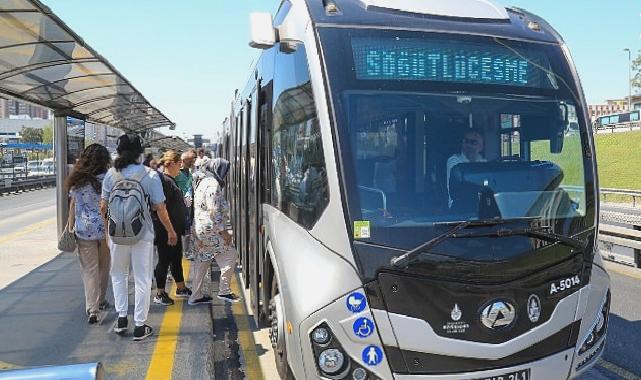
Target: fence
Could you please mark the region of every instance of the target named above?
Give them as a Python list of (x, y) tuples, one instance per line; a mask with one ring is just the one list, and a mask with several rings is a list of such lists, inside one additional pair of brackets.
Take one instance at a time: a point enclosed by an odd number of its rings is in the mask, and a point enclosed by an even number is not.
[(0, 180), (0, 194), (12, 193), (12, 192), (43, 188), (53, 186), (55, 186), (56, 180), (56, 175), (48, 175), (46, 176), (42, 176), (25, 179), (4, 179)]

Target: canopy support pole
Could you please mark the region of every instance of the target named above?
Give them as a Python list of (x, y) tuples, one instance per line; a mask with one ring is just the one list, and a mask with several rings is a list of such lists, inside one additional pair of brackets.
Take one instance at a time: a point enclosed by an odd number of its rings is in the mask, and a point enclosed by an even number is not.
[(67, 125), (66, 116), (62, 116), (56, 114), (54, 118), (54, 146), (55, 158), (56, 180), (57, 223), (58, 237), (62, 234), (68, 219), (68, 197), (64, 183), (68, 174), (67, 155)]

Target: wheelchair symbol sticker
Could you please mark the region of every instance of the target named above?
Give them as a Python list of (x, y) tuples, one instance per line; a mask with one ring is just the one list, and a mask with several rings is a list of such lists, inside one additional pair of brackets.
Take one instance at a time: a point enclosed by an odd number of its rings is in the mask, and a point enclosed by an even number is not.
[(366, 338), (373, 334), (375, 327), (374, 322), (367, 318), (358, 318), (353, 325), (353, 330), (356, 336), (362, 338)]
[(382, 349), (374, 345), (370, 345), (363, 350), (362, 354), (362, 358), (363, 362), (370, 366), (375, 366), (381, 363), (383, 359), (383, 354)]
[(349, 311), (356, 313), (363, 311), (365, 309), (367, 302), (365, 297), (361, 292), (356, 292), (349, 295), (346, 302), (346, 305)]

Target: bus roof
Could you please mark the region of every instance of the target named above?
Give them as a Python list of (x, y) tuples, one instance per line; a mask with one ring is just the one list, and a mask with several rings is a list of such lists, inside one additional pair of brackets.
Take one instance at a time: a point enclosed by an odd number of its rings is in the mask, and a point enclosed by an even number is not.
[[(383, 27), (393, 29), (419, 30), (482, 35), (513, 39), (552, 43), (562, 43), (562, 38), (545, 20), (524, 10), (516, 8), (501, 8), (487, 0), (416, 0), (412, 1), (368, 0), (306, 0), (312, 21), (318, 27), (328, 27), (332, 26), (343, 27)], [(455, 8), (447, 5), (452, 2), (457, 4)], [(331, 11), (334, 6), (338, 9), (335, 13)]]

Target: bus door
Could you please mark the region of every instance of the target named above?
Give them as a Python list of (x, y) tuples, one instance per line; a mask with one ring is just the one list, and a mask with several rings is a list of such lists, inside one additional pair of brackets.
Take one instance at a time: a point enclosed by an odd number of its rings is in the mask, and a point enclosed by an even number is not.
[(248, 128), (249, 134), (248, 138), (249, 142), (248, 163), (247, 167), (248, 173), (248, 203), (247, 207), (248, 225), (248, 259), (247, 263), (249, 275), (246, 279), (246, 285), (250, 290), (250, 299), (251, 305), (255, 318), (259, 315), (258, 310), (259, 301), (258, 292), (259, 277), (258, 257), (259, 251), (258, 246), (259, 224), (260, 217), (259, 213), (260, 207), (259, 193), (260, 187), (260, 170), (258, 150), (258, 123), (260, 108), (259, 90), (261, 82), (257, 82), (257, 86), (252, 92), (250, 104), (249, 124)]
[(240, 210), (240, 224), (239, 233), (240, 243), (237, 248), (239, 252), (245, 286), (247, 289), (249, 276), (248, 253), (248, 219), (247, 215), (248, 211), (248, 188), (249, 176), (248, 165), (249, 161), (248, 156), (249, 151), (248, 146), (248, 139), (249, 135), (248, 131), (250, 110), (251, 104), (249, 100), (245, 100), (241, 111), (242, 117), (241, 152), (240, 177), (240, 200), (239, 204)]
[(272, 145), (271, 141), (273, 80), (269, 80), (266, 84), (261, 80), (259, 87), (258, 134), (258, 145), (259, 149), (258, 154), (259, 160), (258, 173), (259, 177), (258, 194), (258, 225), (259, 233), (257, 238), (258, 242), (257, 262), (256, 264), (260, 271), (259, 282), (262, 283), (262, 287), (257, 286), (261, 292), (259, 297), (258, 306), (262, 300), (262, 306), (259, 312), (255, 313), (255, 319), (260, 318), (266, 319), (269, 314), (269, 300), (271, 297), (271, 286), (266, 284), (271, 282), (270, 273), (265, 272), (267, 267), (266, 262), (270, 260), (267, 255), (266, 217), (263, 212), (263, 204), (270, 204), (272, 201), (271, 197), (272, 175)]
[(242, 161), (241, 162), (242, 120), (242, 109), (235, 117), (235, 140), (234, 157), (235, 163), (234, 168), (233, 194), (232, 198), (234, 202), (233, 207), (233, 211), (234, 219), (233, 217), (234, 240), (238, 249), (240, 249), (240, 215), (241, 211), (240, 204), (240, 177)]

